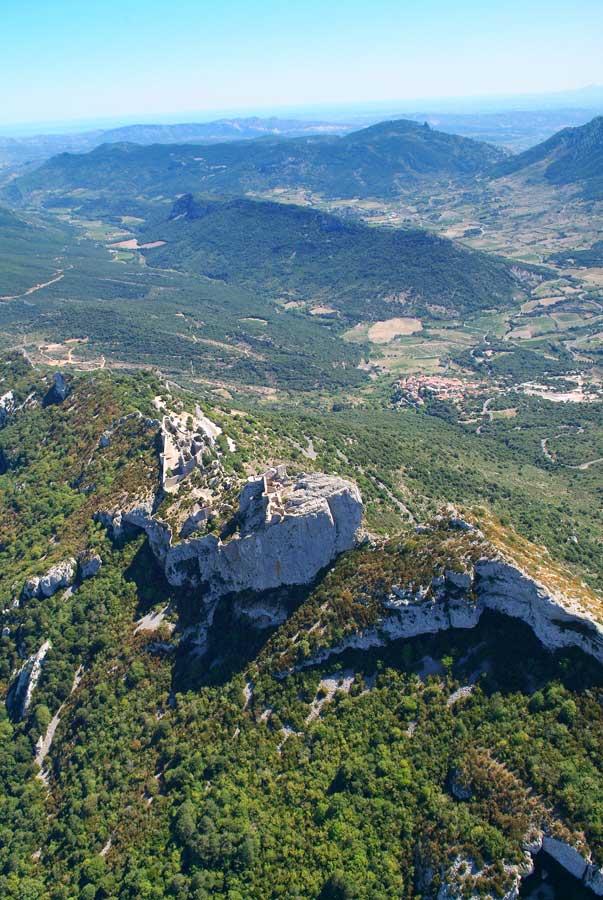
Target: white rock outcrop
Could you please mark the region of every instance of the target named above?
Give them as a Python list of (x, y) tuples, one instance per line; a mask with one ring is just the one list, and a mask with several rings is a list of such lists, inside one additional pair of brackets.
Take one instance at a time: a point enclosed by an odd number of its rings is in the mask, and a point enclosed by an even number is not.
[(58, 563), (49, 569), (47, 573), (40, 579), (39, 588), (40, 595), (44, 597), (50, 597), (60, 589), (70, 586), (74, 582), (77, 569), (76, 559), (70, 558)]
[(542, 849), (555, 860), (570, 874), (578, 880), (582, 880), (586, 873), (588, 867), (588, 863), (576, 848), (559, 839), (544, 835), (542, 843)]
[(25, 601), (39, 596), (40, 577), (34, 576), (25, 581), (22, 591), (22, 596)]
[(99, 554), (88, 551), (84, 551), (78, 558), (79, 574), (81, 579), (85, 580), (96, 576), (102, 567), (102, 560)]
[(10, 390), (1, 396), (0, 397), (0, 428), (5, 425), (9, 417), (15, 410), (15, 405), (16, 407), (14, 392)]
[(479, 888), (479, 882), (487, 873), (487, 869), (481, 868), (472, 858), (457, 857), (444, 875), (444, 879), (438, 890), (436, 900), (517, 900), (522, 879), (534, 869), (528, 853), (527, 858), (523, 863), (515, 865), (503, 864), (504, 868), (506, 886), (503, 894), (489, 892), (484, 893), (483, 887)]
[(153, 518), (151, 501), (112, 515), (111, 523), (115, 537), (126, 524), (146, 530), (152, 549), (172, 586), (204, 587), (207, 598), (243, 591), (259, 592), (284, 586), (309, 583), (318, 573), (341, 553), (354, 547), (359, 542), (363, 508), (361, 496), (356, 484), (342, 478), (320, 474), (305, 475), (290, 480), (283, 468), (270, 470), (258, 479), (251, 479), (241, 493), (239, 510), (236, 518), (239, 530), (230, 539), (222, 540), (213, 533), (173, 544), (171, 527), (167, 524)]
[[(244, 590), (263, 591), (282, 586), (308, 583), (327, 565), (341, 553), (352, 548), (357, 542), (362, 516), (362, 502), (357, 488), (350, 482), (324, 475), (311, 475), (292, 483), (287, 494), (276, 499), (262, 483), (250, 485), (256, 492), (251, 503), (241, 511), (240, 534), (224, 543), (210, 536), (207, 544), (203, 547), (203, 540), (190, 542), (187, 549), (198, 563), (199, 581), (209, 581), (219, 593)], [(181, 545), (168, 554), (166, 569), (168, 580), (179, 578), (181, 552), (185, 548)], [(258, 519), (258, 507), (264, 507), (264, 520)]]
[(543, 645), (552, 650), (576, 647), (603, 663), (603, 626), (593, 613), (584, 609), (578, 601), (559, 591), (553, 589), (531, 577), (518, 566), (500, 558), (496, 559), (481, 559), (475, 564), (472, 585), (479, 602), (482, 606), (522, 620), (530, 626)]
[[(132, 527), (146, 531), (152, 551), (172, 586), (198, 588), (200, 625), (186, 636), (196, 644), (198, 653), (204, 652), (207, 630), (211, 624), (218, 600), (225, 595), (246, 592), (258, 593), (282, 587), (307, 584), (342, 552), (352, 549), (360, 542), (363, 507), (360, 493), (355, 483), (339, 477), (320, 474), (303, 475), (293, 479), (288, 477), (284, 465), (248, 481), (241, 492), (238, 511), (232, 521), (237, 530), (228, 538), (222, 539), (213, 533), (174, 542), (171, 525), (153, 516), (155, 499), (152, 495), (126, 510), (98, 513), (96, 519), (107, 527), (114, 540), (120, 540)], [(266, 624), (271, 618), (265, 609), (257, 621)], [(283, 612), (275, 609), (273, 617), (280, 618)]]
[[(497, 893), (498, 900), (515, 900), (519, 896), (522, 881), (534, 872), (534, 858), (542, 851), (558, 863), (563, 869), (597, 896), (603, 896), (603, 871), (592, 860), (589, 854), (580, 846), (575, 846), (562, 839), (538, 830), (536, 834), (532, 834), (523, 845), (524, 861), (518, 864), (504, 864), (505, 879), (506, 883), (502, 897)], [(495, 896), (490, 893), (485, 894), (477, 888), (477, 881), (485, 874), (485, 870), (477, 866), (473, 860), (463, 858), (458, 856), (443, 875), (443, 880), (437, 895), (437, 900), (495, 900)]]
[(603, 625), (575, 600), (542, 584), (493, 550), (493, 556), (480, 558), (465, 572), (446, 571), (424, 586), (410, 589), (393, 586), (389, 595), (383, 602), (383, 616), (376, 625), (352, 635), (339, 644), (319, 652), (307, 664), (312, 664), (349, 649), (360, 649), (384, 645), (393, 640), (455, 628), (472, 628), (477, 625), (483, 612), (487, 609), (520, 619), (530, 626), (543, 645), (551, 650), (576, 647), (603, 663)]
[(579, 882), (583, 884), (597, 896), (603, 896), (603, 870), (592, 859), (589, 853), (585, 851), (583, 846), (577, 847), (560, 838), (543, 833), (528, 849), (532, 857), (542, 851), (548, 855)]
[(22, 718), (30, 706), (33, 694), (42, 672), (44, 660), (51, 647), (50, 641), (45, 641), (36, 653), (28, 658), (19, 671), (16, 681), (10, 691), (7, 700), (7, 705), (12, 715), (18, 718)]
[(71, 586), (75, 580), (77, 569), (77, 561), (73, 558), (68, 558), (51, 567), (42, 577), (32, 577), (25, 582), (23, 589), (23, 599), (42, 598), (48, 598), (52, 596), (60, 589)]

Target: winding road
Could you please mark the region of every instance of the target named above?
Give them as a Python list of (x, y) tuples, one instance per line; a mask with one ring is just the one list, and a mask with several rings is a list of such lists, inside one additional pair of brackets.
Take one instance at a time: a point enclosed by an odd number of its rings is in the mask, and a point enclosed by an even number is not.
[[(585, 471), (595, 465), (603, 463), (603, 457), (593, 459), (580, 464), (575, 465), (558, 462), (556, 458), (550, 451), (548, 445), (549, 438), (542, 438), (540, 443), (542, 452), (546, 459), (552, 463), (576, 471)], [(559, 438), (565, 436), (571, 436), (573, 432), (563, 431), (554, 437)], [(579, 428), (576, 433), (583, 433), (584, 428)]]
[[(490, 409), (490, 404), (494, 401), (494, 396), (485, 400), (482, 407), (481, 414), (483, 417), (487, 417), (490, 424), (493, 420), (493, 413)], [(484, 426), (481, 423), (476, 429), (476, 434), (481, 435)]]
[[(0, 301), (6, 301), (19, 299), (28, 296), (53, 284), (58, 282), (64, 278), (65, 269), (58, 269), (54, 276), (47, 282), (36, 284), (25, 291), (16, 295), (12, 295), (0, 296)], [(70, 265), (65, 268), (70, 269), (74, 267)]]

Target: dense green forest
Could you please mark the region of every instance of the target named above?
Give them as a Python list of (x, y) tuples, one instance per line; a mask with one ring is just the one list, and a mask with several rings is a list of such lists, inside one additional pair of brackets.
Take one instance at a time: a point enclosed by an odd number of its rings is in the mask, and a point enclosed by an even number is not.
[(522, 286), (504, 261), (465, 249), (424, 231), (377, 229), (345, 222), (341, 219), (297, 206), (240, 199), (220, 201), (186, 196), (177, 200), (167, 221), (143, 229), (141, 242), (165, 241), (165, 245), (144, 251), (149, 263), (167, 268), (181, 268), (231, 283), (237, 283), (280, 299), (310, 301), (336, 311), (344, 322), (353, 323), (404, 314), (429, 312), (437, 318), (464, 315), (483, 309), (500, 309), (510, 305)]
[[(167, 898), (398, 898), (427, 896), (426, 870), (442, 873), (457, 857), (474, 859), (480, 867), (479, 892), (503, 890), (506, 865), (522, 863), (522, 838), (528, 828), (544, 826), (569, 839), (582, 831), (596, 855), (603, 846), (603, 785), (600, 770), (601, 670), (577, 652), (550, 655), (526, 627), (496, 616), (485, 617), (477, 630), (407, 640), (298, 671), (288, 669), (290, 660), (303, 659), (312, 643), (323, 646), (371, 620), (385, 578), (417, 579), (417, 560), (429, 568), (455, 555), (449, 540), (443, 546), (448, 557), (418, 555), (416, 537), (399, 512), (398, 499), (422, 517), (445, 500), (479, 501), (596, 581), (597, 551), (584, 555), (589, 540), (597, 541), (592, 502), (596, 473), (550, 472), (495, 435), (477, 443), (457, 425), (429, 412), (375, 411), (281, 416), (258, 409), (205, 408), (237, 444), (222, 460), (232, 471), (254, 459), (301, 465), (300, 442), (311, 438), (318, 454), (303, 465), (354, 476), (362, 487), (372, 527), (404, 531), (403, 539), (347, 554), (319, 584), (291, 594), (295, 615), (276, 630), (255, 632), (226, 603), (217, 619), (209, 658), (194, 660), (179, 643), (179, 625), (195, 623), (195, 595), (167, 586), (141, 534), (121, 544), (113, 544), (93, 513), (158, 484), (153, 397), (167, 390), (155, 376), (96, 373), (69, 378), (66, 400), (53, 400), (51, 373), (33, 370), (22, 356), (4, 359), (0, 378), (20, 402), (33, 395), (40, 401), (13, 414), (0, 433), (3, 621), (1, 687), (5, 696), (23, 659), (51, 641), (32, 704), (22, 720), (8, 708), (0, 718), (1, 833), (0, 884), (3, 897), (36, 900)], [(85, 548), (101, 554), (103, 567), (97, 577), (48, 598), (13, 601), (26, 578)], [(58, 711), (59, 720), (40, 781), (33, 748)], [(170, 614), (157, 631), (135, 631), (143, 614), (170, 604)], [(136, 409), (142, 412), (113, 429), (110, 445), (99, 448), (99, 435)], [(566, 529), (578, 529), (579, 544), (562, 542)], [(190, 396), (173, 388), (173, 402), (191, 403)], [(310, 631), (318, 611), (328, 630)]]

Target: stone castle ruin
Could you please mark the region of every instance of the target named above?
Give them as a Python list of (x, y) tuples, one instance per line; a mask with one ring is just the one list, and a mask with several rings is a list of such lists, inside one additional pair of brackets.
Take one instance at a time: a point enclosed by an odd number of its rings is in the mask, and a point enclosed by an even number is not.
[[(162, 417), (161, 428), (162, 450), (160, 454), (161, 473), (161, 485), (166, 493), (175, 493), (183, 480), (196, 468), (204, 468), (203, 454), (209, 449), (213, 448), (215, 441), (211, 435), (200, 427), (196, 430), (191, 431), (187, 424), (188, 414), (179, 414), (171, 413)], [(200, 426), (201, 422), (193, 420), (193, 426)]]

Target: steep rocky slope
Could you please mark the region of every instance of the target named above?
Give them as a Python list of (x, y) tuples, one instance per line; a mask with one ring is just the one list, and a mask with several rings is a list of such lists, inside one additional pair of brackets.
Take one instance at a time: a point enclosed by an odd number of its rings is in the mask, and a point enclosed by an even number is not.
[[(0, 717), (0, 889), (10, 900), (27, 896), (48, 900), (182, 897), (232, 899), (356, 896), (361, 900), (514, 896), (540, 848), (601, 894), (603, 780), (601, 776), (601, 602), (598, 595), (484, 509), (445, 511), (419, 525), (398, 518), (399, 538), (366, 536), (361, 494), (353, 479), (307, 454), (292, 460), (287, 441), (254, 415), (212, 407), (152, 374), (64, 373), (32, 369), (24, 357), (2, 361), (0, 387), (7, 401), (0, 434), (2, 648), (0, 684), (8, 715)], [(370, 495), (370, 482), (359, 466), (355, 474)]]
[[(368, 648), (399, 639), (456, 628), (474, 628), (485, 610), (489, 610), (523, 620), (546, 648), (553, 650), (574, 646), (603, 663), (603, 605), (599, 597), (577, 581), (571, 581), (552, 563), (535, 569), (533, 562), (536, 551), (513, 538), (513, 547), (504, 531), (487, 521), (485, 533), (456, 515), (440, 517), (435, 523), (418, 527), (418, 533), (409, 541), (386, 546), (386, 552), (375, 550), (366, 556), (365, 563), (373, 571), (380, 571), (379, 588), (371, 594), (372, 617), (350, 625), (351, 633), (342, 641), (322, 649), (318, 643), (316, 655), (311, 655), (306, 664), (321, 662), (349, 649)], [(356, 602), (361, 602), (364, 589), (362, 575), (347, 589), (360, 591)]]

